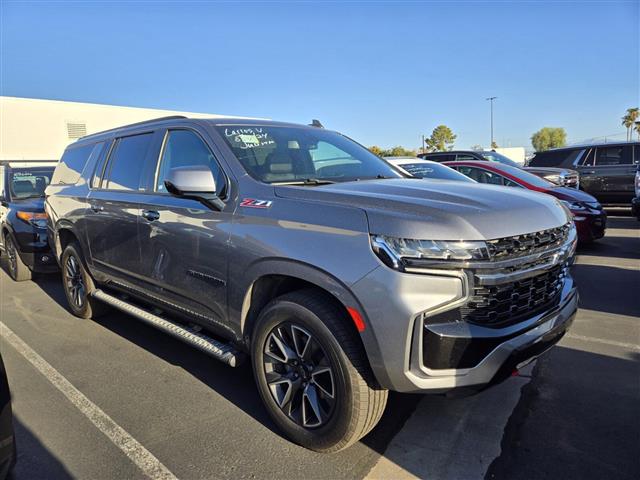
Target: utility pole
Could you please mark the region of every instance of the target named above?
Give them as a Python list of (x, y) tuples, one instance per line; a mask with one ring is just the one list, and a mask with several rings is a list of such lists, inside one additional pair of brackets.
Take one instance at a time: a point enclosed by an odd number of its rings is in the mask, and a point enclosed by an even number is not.
[(422, 153), (426, 153), (425, 138), (424, 134), (423, 136), (422, 134)]
[(491, 113), (490, 117), (491, 131), (491, 142), (490, 147), (492, 150), (494, 143), (494, 138), (493, 117), (493, 101), (499, 97), (496, 96), (492, 96), (494, 97), (489, 97), (485, 99), (489, 101), (490, 101), (490, 109)]

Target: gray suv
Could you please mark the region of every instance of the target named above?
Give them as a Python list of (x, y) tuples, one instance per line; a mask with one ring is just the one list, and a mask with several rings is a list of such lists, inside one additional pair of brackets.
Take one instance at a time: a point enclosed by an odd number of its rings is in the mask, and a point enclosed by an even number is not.
[(430, 181), (407, 178), (363, 147), (341, 134), (316, 127), (266, 121), (171, 117), (120, 128), (82, 138), (67, 148), (46, 191), (49, 237), (62, 269), (64, 288), (71, 311), (80, 318), (96, 317), (109, 306), (123, 311), (182, 340), (233, 367), (250, 356), (258, 391), (273, 420), (291, 440), (316, 451), (332, 452), (348, 447), (372, 429), (383, 415), (388, 391), (442, 393), (458, 389), (476, 391), (498, 382), (555, 344), (569, 328), (577, 308), (577, 292), (568, 269), (577, 241), (570, 215), (553, 197), (527, 191), (460, 182)]

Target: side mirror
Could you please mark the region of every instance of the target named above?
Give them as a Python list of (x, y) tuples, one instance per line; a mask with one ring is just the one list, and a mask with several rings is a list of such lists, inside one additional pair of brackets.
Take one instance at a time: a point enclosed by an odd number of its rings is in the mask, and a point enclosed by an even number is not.
[(207, 166), (199, 165), (171, 168), (164, 182), (164, 185), (168, 192), (175, 196), (199, 200), (209, 206), (221, 211), (225, 205), (216, 194), (217, 189), (215, 180), (211, 171)]

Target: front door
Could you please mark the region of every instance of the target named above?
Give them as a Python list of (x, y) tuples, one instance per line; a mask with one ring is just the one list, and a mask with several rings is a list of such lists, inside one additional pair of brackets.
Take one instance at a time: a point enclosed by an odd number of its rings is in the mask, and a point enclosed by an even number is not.
[(178, 309), (194, 320), (225, 334), (233, 334), (227, 321), (226, 306), (228, 252), (229, 235), (232, 219), (232, 204), (221, 211), (213, 210), (196, 200), (176, 197), (167, 192), (163, 182), (171, 168), (196, 165), (205, 165), (211, 168), (216, 182), (219, 196), (224, 197), (226, 191), (227, 179), (215, 157), (199, 132), (189, 129), (175, 129), (166, 131), (161, 155), (150, 191), (145, 197), (138, 225), (141, 254), (141, 271), (149, 291), (160, 298), (177, 305)]
[(602, 146), (592, 149), (591, 155), (579, 169), (583, 189), (597, 198), (604, 203), (618, 203), (629, 204), (634, 194), (634, 178), (636, 167), (633, 163), (632, 145), (614, 145), (612, 146)]

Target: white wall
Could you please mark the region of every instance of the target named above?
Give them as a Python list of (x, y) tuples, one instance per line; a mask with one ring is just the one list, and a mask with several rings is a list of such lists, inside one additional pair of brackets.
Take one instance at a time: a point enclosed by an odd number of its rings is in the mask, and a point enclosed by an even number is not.
[(525, 160), (525, 147), (502, 147), (495, 149), (498, 154), (499, 153), (505, 156), (519, 164), (524, 166)]
[(45, 159), (59, 159), (66, 146), (77, 139), (69, 137), (67, 124), (86, 124), (86, 135), (119, 126), (169, 115), (182, 115), (198, 118), (220, 118), (226, 115), (174, 111), (61, 101), (9, 97), (0, 97), (0, 160)]

